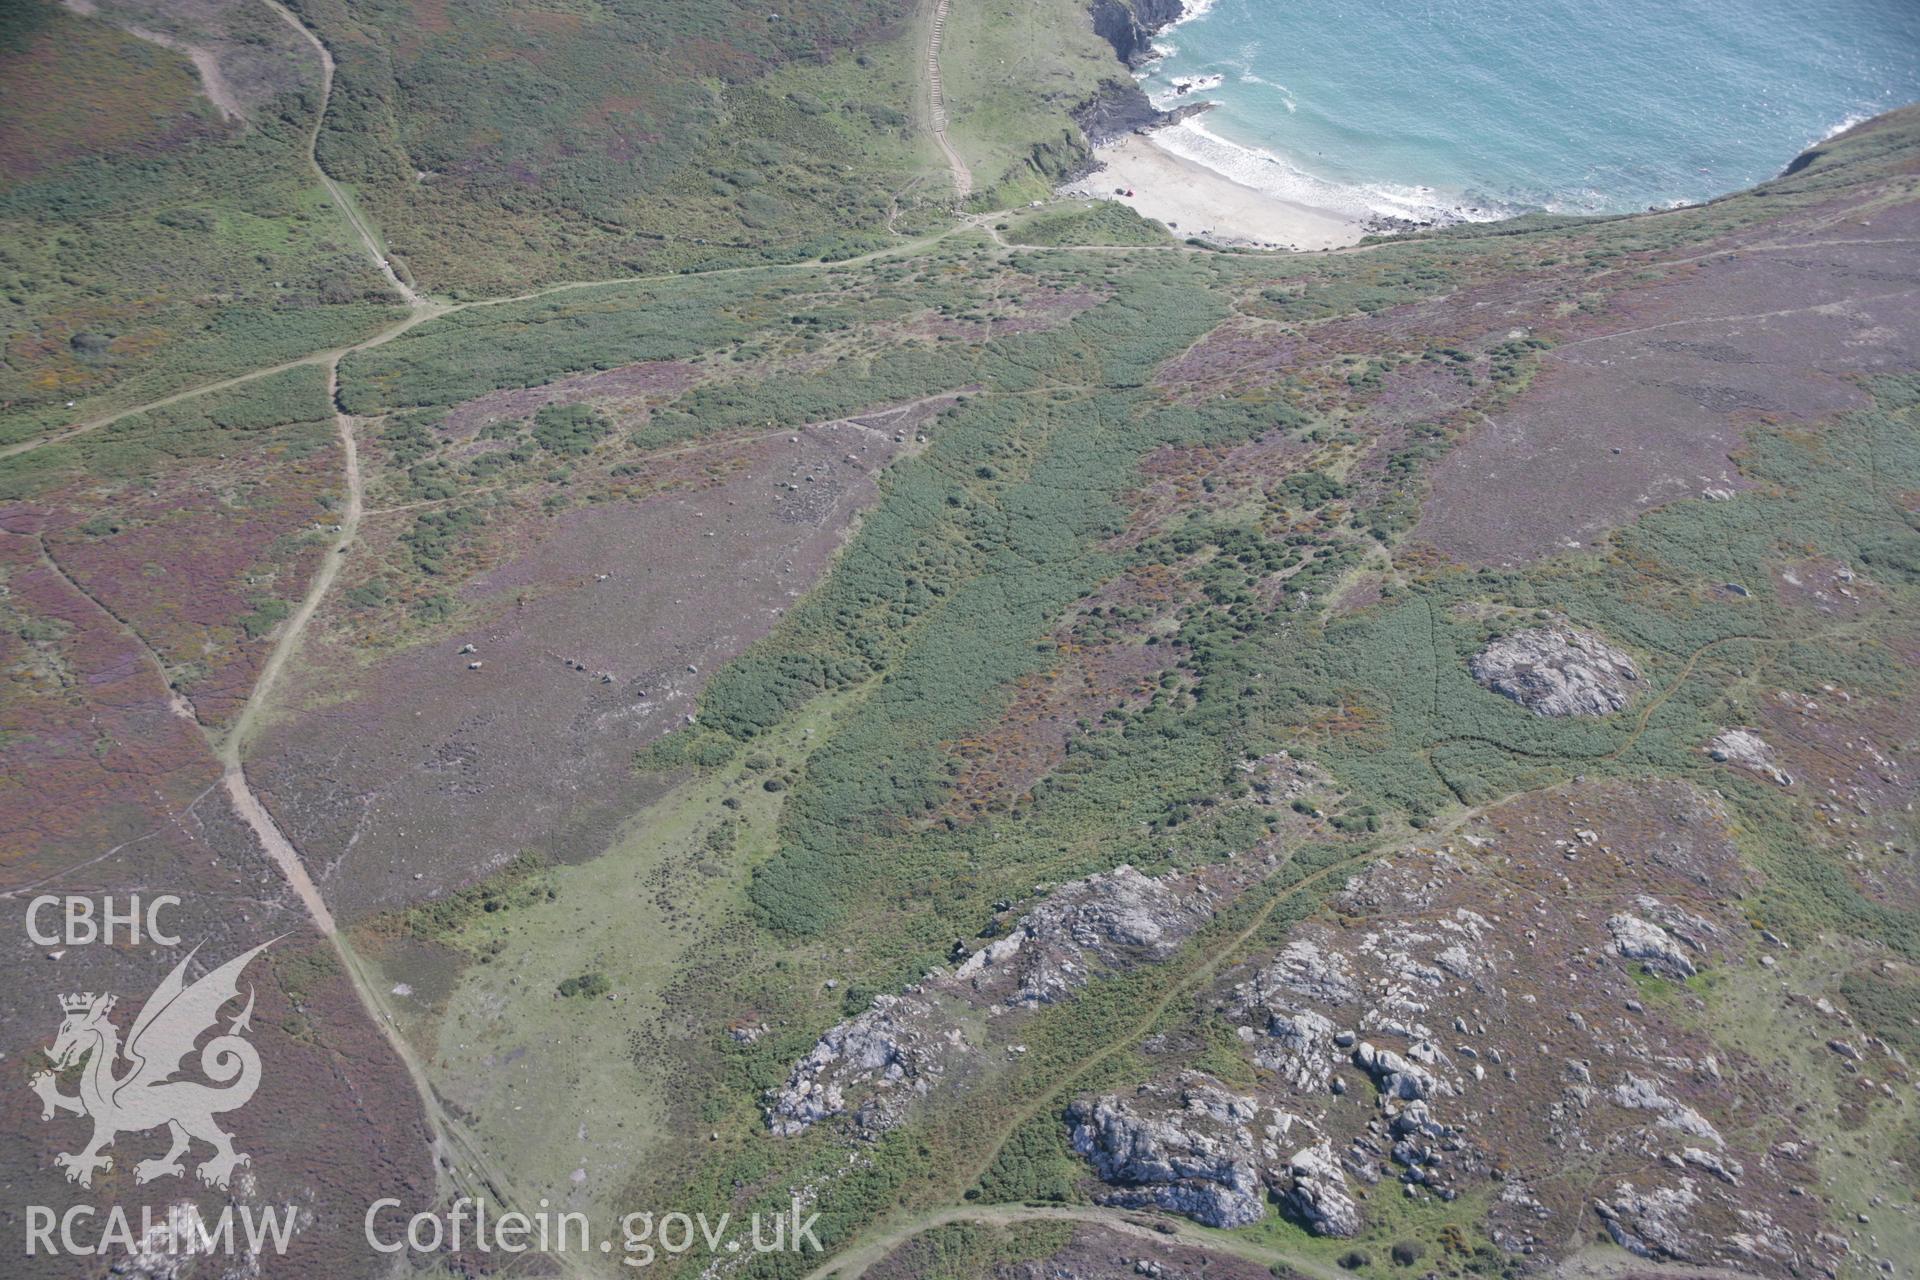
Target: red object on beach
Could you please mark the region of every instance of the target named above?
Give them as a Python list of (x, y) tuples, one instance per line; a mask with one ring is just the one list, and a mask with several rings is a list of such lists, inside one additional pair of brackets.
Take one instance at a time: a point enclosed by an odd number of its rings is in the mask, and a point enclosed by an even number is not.
[(1125, 192), (1126, 197), (1132, 198), (1135, 194), (1133, 189), (1129, 188)]

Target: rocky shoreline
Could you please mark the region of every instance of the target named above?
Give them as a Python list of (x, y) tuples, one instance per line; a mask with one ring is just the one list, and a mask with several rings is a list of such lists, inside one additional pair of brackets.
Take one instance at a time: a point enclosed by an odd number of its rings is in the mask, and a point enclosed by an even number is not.
[[(1180, 20), (1186, 12), (1182, 0), (1094, 0), (1089, 9), (1096, 34), (1112, 47), (1117, 58), (1130, 72), (1154, 59), (1152, 37)], [(1155, 108), (1131, 76), (1106, 81), (1091, 100), (1074, 111), (1073, 117), (1090, 145), (1098, 146), (1126, 136), (1175, 123), (1191, 108), (1171, 113)], [(1207, 104), (1194, 104), (1202, 111)]]
[(1183, 0), (1095, 0), (1090, 8), (1096, 33), (1113, 47), (1117, 56), (1132, 70), (1153, 58), (1153, 37), (1185, 16), (1186, 10)]

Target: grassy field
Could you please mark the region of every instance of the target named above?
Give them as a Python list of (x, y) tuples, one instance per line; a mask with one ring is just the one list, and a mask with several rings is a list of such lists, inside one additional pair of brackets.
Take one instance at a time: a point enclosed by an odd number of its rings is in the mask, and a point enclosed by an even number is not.
[[(388, 950), (387, 975), (394, 982), (419, 982), (421, 942), (448, 951), (451, 985), (395, 1001), (415, 1018), (409, 1034), (431, 1065), (438, 1084), (488, 1150), (514, 1153), (514, 1174), (525, 1189), (611, 1221), (632, 1181), (644, 1171), (672, 1166), (706, 1145), (684, 1105), (676, 1048), (691, 1013), (667, 997), (683, 993), (714, 939), (739, 928), (736, 904), (752, 868), (772, 856), (783, 796), (760, 785), (771, 773), (742, 759), (687, 780), (618, 835), (613, 845), (590, 863), (533, 872), (524, 892), (505, 894), (505, 907), (447, 919), (420, 914), (400, 938), (381, 941), (391, 924), (370, 925), (374, 947)], [(781, 760), (780, 772), (804, 770), (809, 750), (829, 732), (845, 696), (812, 705), (763, 750)], [(577, 994), (562, 994), (569, 979), (602, 978)]]

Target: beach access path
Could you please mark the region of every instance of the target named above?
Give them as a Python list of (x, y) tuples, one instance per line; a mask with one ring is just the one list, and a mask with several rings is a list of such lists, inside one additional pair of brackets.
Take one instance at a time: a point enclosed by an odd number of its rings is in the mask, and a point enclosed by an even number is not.
[(931, 20), (926, 57), (926, 70), (929, 105), (929, 119), (932, 135), (944, 154), (951, 172), (956, 197), (964, 201), (973, 191), (973, 178), (969, 168), (947, 138), (947, 115), (939, 60), (950, 0), (937, 0)]

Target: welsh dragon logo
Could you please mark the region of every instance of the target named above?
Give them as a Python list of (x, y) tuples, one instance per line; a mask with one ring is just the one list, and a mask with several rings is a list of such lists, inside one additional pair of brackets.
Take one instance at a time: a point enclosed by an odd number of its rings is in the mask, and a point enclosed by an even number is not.
[[(54, 1158), (69, 1180), (90, 1188), (95, 1172), (112, 1169), (112, 1157), (101, 1153), (120, 1135), (166, 1126), (172, 1147), (162, 1156), (135, 1164), (136, 1183), (184, 1174), (183, 1159), (195, 1139), (212, 1147), (214, 1154), (196, 1167), (201, 1182), (225, 1189), (236, 1167), (250, 1162), (213, 1118), (247, 1104), (258, 1088), (262, 1070), (257, 1049), (245, 1038), (254, 1005), (250, 987), (245, 1007), (231, 1018), (227, 1031), (208, 1040), (199, 1053), (199, 1070), (211, 1084), (176, 1077), (203, 1033), (216, 1027), (222, 1007), (239, 996), (238, 981), (245, 967), (271, 941), (246, 952), (188, 985), (184, 975), (198, 947), (175, 967), (141, 1007), (122, 1046), (119, 1029), (108, 1019), (117, 997), (87, 993), (61, 997), (64, 1020), (48, 1052), (54, 1066), (35, 1075), (29, 1084), (42, 1100), (44, 1122), (62, 1111), (93, 1118), (92, 1140), (78, 1153), (61, 1153)], [(60, 1094), (56, 1074), (78, 1065), (81, 1069), (77, 1097)], [(123, 1058), (128, 1068), (114, 1074)]]

